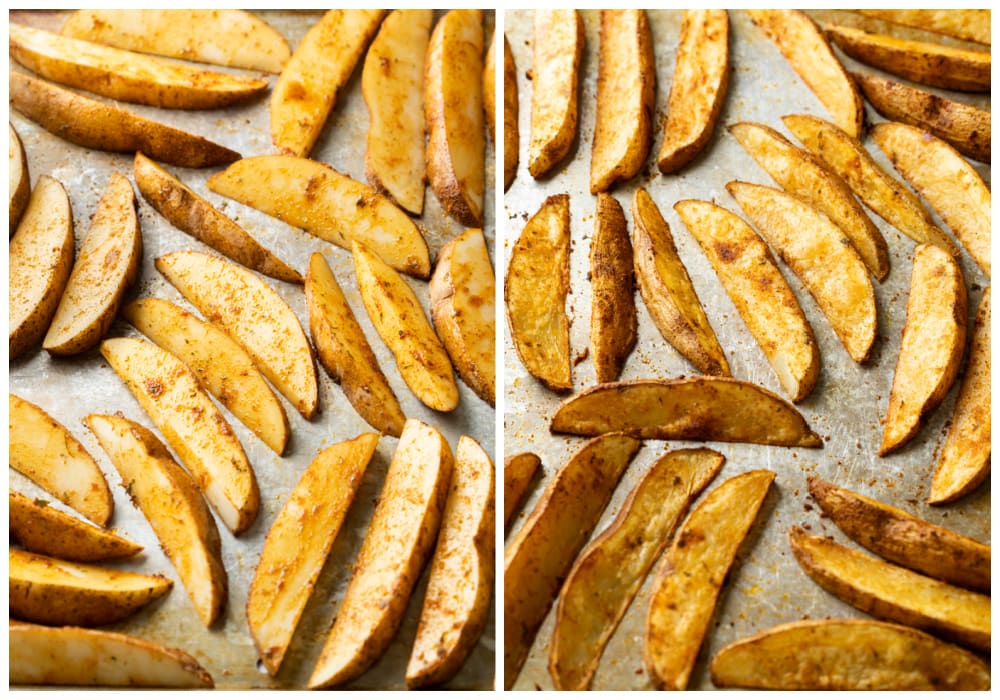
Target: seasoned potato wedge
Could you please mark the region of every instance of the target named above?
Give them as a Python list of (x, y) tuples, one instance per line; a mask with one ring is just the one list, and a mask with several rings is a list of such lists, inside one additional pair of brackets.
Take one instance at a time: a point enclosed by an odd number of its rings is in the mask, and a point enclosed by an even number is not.
[(302, 613), (376, 448), (379, 438), (376, 433), (365, 433), (353, 439), (335, 444), (321, 451), (307, 468), (268, 532), (248, 595), (246, 612), (248, 625), (258, 652), (269, 674), (277, 675)]
[(913, 9), (909, 10), (854, 10), (862, 14), (932, 32), (989, 45), (991, 41), (991, 14), (989, 9)]
[(446, 500), (453, 467), (453, 456), (447, 442), (436, 428), (409, 418), (389, 466), (381, 493), (341, 605), (309, 681), (309, 688), (323, 688), (343, 684), (361, 674), (383, 654), (397, 632), (413, 589), (433, 549)]
[(513, 455), (506, 458), (503, 468), (504, 490), (504, 521), (505, 527), (509, 525), (511, 518), (524, 498), (541, 464), (540, 458), (534, 453), (526, 452)]
[(707, 449), (691, 449), (668, 452), (650, 467), (629, 494), (614, 522), (587, 546), (577, 560), (562, 587), (549, 657), (549, 669), (556, 687), (563, 690), (586, 690), (596, 670), (604, 648), (656, 560), (669, 543), (676, 527), (689, 506), (720, 470), (725, 460), (721, 454)]
[(618, 433), (601, 436), (589, 441), (568, 460), (549, 482), (531, 514), (505, 550), (504, 567), (504, 689), (511, 689), (528, 654), (537, 632), (557, 595), (562, 581), (580, 550), (589, 538), (622, 475), (642, 443), (637, 439)]
[(483, 68), (482, 81), (484, 118), (486, 123), (486, 128), (491, 142), (496, 143), (496, 81), (495, 77), (496, 71), (496, 52), (497, 38), (495, 30), (490, 38)]
[(614, 197), (603, 192), (598, 195), (595, 217), (595, 229), (590, 248), (590, 279), (592, 288), (590, 337), (597, 383), (616, 381), (637, 340), (637, 321), (634, 293), (633, 252), (622, 207)]
[[(13, 235), (29, 201), (31, 190), (30, 175), (26, 155), (21, 141), (13, 125), (9, 123), (9, 235)], [(14, 75), (19, 75), (12, 72), (12, 81)]]
[(720, 592), (740, 546), (751, 528), (776, 473), (767, 470), (754, 470), (732, 477), (709, 493), (684, 522), (657, 573), (648, 608), (644, 645), (645, 665), (653, 685), (662, 690), (682, 690), (686, 688), (703, 640), (712, 618)]
[(519, 147), (520, 141), (518, 125), (519, 106), (516, 76), (516, 66), (513, 55), (505, 35), (504, 38), (504, 67), (503, 71), (504, 99), (503, 125), (504, 133), (504, 151), (503, 155), (504, 169), (504, 192), (508, 189), (516, 177), (519, 158)]

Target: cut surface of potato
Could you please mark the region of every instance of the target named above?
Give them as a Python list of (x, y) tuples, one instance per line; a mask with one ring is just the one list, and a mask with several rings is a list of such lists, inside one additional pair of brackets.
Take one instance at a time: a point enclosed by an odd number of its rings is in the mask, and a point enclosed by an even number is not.
[[(9, 123), (9, 233), (13, 235), (21, 217), (27, 207), (31, 191), (30, 175), (26, 155), (21, 141), (13, 125)], [(17, 74), (11, 73), (12, 78)]]
[(505, 527), (509, 525), (511, 518), (524, 498), (541, 464), (540, 458), (534, 453), (526, 452), (510, 456), (506, 458), (503, 469), (504, 489), (504, 521)]
[(503, 122), (504, 136), (504, 151), (503, 155), (504, 169), (504, 192), (508, 189), (516, 177), (519, 159), (519, 149), (520, 139), (518, 125), (519, 108), (516, 75), (516, 66), (513, 55), (506, 37), (504, 35), (504, 66), (503, 70), (504, 102)]
[(932, 32), (989, 45), (991, 41), (991, 13), (989, 9), (969, 9), (965, 10), (949, 9), (913, 9), (911, 10), (854, 10), (862, 14)]
[(633, 252), (622, 207), (614, 197), (603, 192), (598, 195), (595, 219), (595, 229), (590, 248), (591, 314), (590, 337), (597, 383), (602, 383), (616, 380), (636, 343), (638, 326), (634, 298)]

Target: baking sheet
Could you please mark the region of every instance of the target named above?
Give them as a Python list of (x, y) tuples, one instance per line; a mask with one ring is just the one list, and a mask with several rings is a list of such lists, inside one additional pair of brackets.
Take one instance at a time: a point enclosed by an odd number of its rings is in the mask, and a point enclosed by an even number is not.
[[(37, 348), (10, 365), (9, 390), (42, 407), (76, 436), (104, 470), (116, 502), (111, 528), (146, 548), (139, 557), (115, 565), (129, 570), (163, 573), (176, 582), (172, 592), (130, 618), (105, 629), (126, 632), (192, 653), (211, 674), (218, 688), (304, 688), (342, 598), (397, 440), (383, 436), (338, 536), (277, 677), (271, 679), (259, 664), (244, 614), (247, 593), (266, 533), (308, 464), (320, 449), (372, 429), (352, 409), (338, 386), (318, 366), (320, 414), (308, 422), (282, 397), (292, 431), (286, 455), (281, 459), (222, 407), (256, 472), (261, 494), (261, 509), (255, 524), (237, 539), (218, 521), (229, 584), (229, 601), (220, 622), (207, 630), (198, 618), (181, 583), (141, 513), (128, 500), (117, 473), (93, 435), (80, 422), (86, 414), (120, 412), (159, 433), (96, 348), (80, 356), (58, 360)], [(358, 293), (350, 253), (255, 210), (210, 192), (204, 182), (220, 168), (197, 170), (167, 166), (168, 170), (219, 208), (290, 265), (304, 274), (311, 252), (322, 251), (333, 270), (406, 415), (439, 427), (454, 450), (462, 433), (476, 438), (490, 456), (495, 454), (495, 412), (459, 380), (460, 405), (452, 415), (426, 409), (401, 380), (392, 356), (370, 323)], [(131, 178), (132, 156), (91, 151), (62, 141), (11, 109), (11, 119), (25, 146), (33, 184), (44, 173), (62, 182), (71, 198), (78, 249), (110, 172), (118, 170)], [(248, 156), (273, 153), (269, 134), (268, 95), (231, 109), (189, 112), (124, 104), (134, 112), (204, 136)], [(360, 89), (360, 64), (339, 98), (312, 156), (363, 182), (368, 113)], [(157, 296), (194, 310), (154, 268), (153, 259), (171, 250), (213, 250), (169, 225), (137, 192), (144, 247), (140, 280), (127, 297)], [(383, 658), (347, 688), (401, 689), (428, 578), (426, 570), (411, 598), (402, 627)], [(495, 664), (494, 613), (491, 607), (487, 629), (460, 672), (446, 687), (462, 689), (492, 689)], [(465, 228), (445, 215), (428, 187), (423, 216), (418, 219), (432, 254)], [(259, 12), (294, 48), (321, 12)], [(292, 307), (306, 330), (309, 326), (302, 287), (264, 277)], [(59, 30), (66, 12), (10, 12), (10, 21)], [(492, 249), (494, 235), (493, 150), (488, 145), (484, 232)], [(9, 485), (34, 497), (45, 493), (11, 469)], [(426, 311), (429, 307), (427, 283), (409, 279)], [(125, 323), (117, 320), (108, 335), (139, 335)], [(485, 38), (491, 35), (493, 14), (485, 12)], [(267, 76), (272, 87), (278, 76)]]
[[(736, 474), (760, 467), (778, 474), (723, 590), (689, 687), (712, 689), (706, 666), (717, 651), (729, 643), (780, 623), (807, 618), (866, 616), (818, 587), (799, 567), (787, 544), (787, 533), (794, 524), (853, 545), (809, 503), (806, 478), (814, 474), (985, 542), (990, 542), (990, 480), (974, 494), (949, 507), (931, 508), (924, 503), (957, 393), (958, 382), (910, 445), (884, 459), (877, 455), (905, 315), (914, 242), (872, 214), (890, 248), (891, 273), (875, 288), (880, 328), (871, 359), (863, 365), (853, 363), (800, 281), (778, 262), (816, 334), (823, 366), (815, 391), (797, 407), (825, 441), (822, 450), (708, 442), (728, 460), (708, 490)], [(733, 376), (785, 395), (765, 357), (740, 318), (699, 247), (671, 207), (683, 198), (708, 199), (744, 216), (723, 185), (734, 178), (775, 185), (723, 127), (740, 120), (763, 122), (789, 136), (780, 116), (801, 111), (829, 119), (829, 115), (765, 35), (740, 11), (731, 11), (729, 93), (715, 133), (706, 150), (678, 175), (662, 176), (654, 163), (663, 135), (658, 125), (646, 167), (636, 178), (612, 189), (631, 225), (631, 198), (638, 185), (647, 188), (670, 227), (681, 257), (729, 360)], [(514, 242), (528, 219), (551, 193), (570, 193), (572, 250), (569, 298), (571, 356), (582, 356), (589, 346), (590, 286), (587, 280), (596, 197), (589, 194), (590, 145), (593, 137), (599, 22), (598, 11), (582, 11), (587, 42), (581, 66), (578, 139), (567, 161), (548, 178), (535, 182), (527, 172), (530, 111), (533, 28), (531, 11), (506, 11), (503, 25), (518, 68), (520, 155), (517, 179), (504, 196), (504, 271)], [(504, 454), (532, 451), (541, 456), (544, 471), (507, 533), (516, 533), (552, 475), (586, 439), (549, 434), (548, 423), (561, 399), (530, 376), (515, 355), (506, 323), (504, 330)], [(641, 658), (645, 616), (654, 575), (650, 575), (606, 648), (591, 687), (597, 690), (652, 689)], [(638, 341), (619, 378), (671, 378), (696, 372), (661, 336), (637, 293)], [(665, 117), (681, 22), (681, 11), (648, 11), (658, 71), (656, 125)], [(625, 473), (593, 535), (608, 527), (637, 479), (664, 451), (694, 444), (648, 440)], [(547, 662), (556, 608), (553, 604), (513, 689), (552, 689)], [(964, 252), (960, 260), (969, 289), (970, 322), (988, 280)], [(842, 21), (915, 37), (920, 34), (844, 12), (813, 12), (813, 17)], [(574, 394), (596, 383), (592, 359), (583, 359), (573, 369)], [(990, 96), (952, 93), (951, 97), (989, 109)], [(866, 137), (865, 146), (891, 175), (896, 173), (877, 146)], [(880, 72), (844, 58), (849, 70)], [(973, 162), (986, 181), (990, 182), (990, 167)], [(868, 120), (883, 121), (869, 106)], [(957, 43), (929, 34), (929, 40)]]

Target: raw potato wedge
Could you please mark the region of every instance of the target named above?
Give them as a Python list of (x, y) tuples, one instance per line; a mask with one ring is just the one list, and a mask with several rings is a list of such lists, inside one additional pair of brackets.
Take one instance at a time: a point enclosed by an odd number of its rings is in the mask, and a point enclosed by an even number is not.
[(428, 137), (426, 151), (427, 173), (429, 183), (446, 214), (466, 226), (483, 227), (485, 180), (485, 139), (483, 121), (482, 74), (483, 66), (483, 40), (482, 14), (480, 10), (450, 10), (435, 26), (428, 48), (425, 72), (425, 109)]
[(356, 241), (353, 248), (354, 263), (359, 292), (370, 319), (376, 330), (394, 355), (400, 375), (421, 402), (434, 410), (446, 412), (454, 410), (460, 400), (452, 366), (447, 352), (436, 334), (413, 289), (372, 251)]
[(227, 598), (227, 577), (222, 561), (221, 542), (216, 525), (193, 477), (176, 464), (167, 449), (152, 432), (140, 425), (124, 418), (91, 414), (83, 420), (96, 436), (118, 471), (131, 499), (147, 519), (185, 588), (198, 615), (206, 627), (211, 626), (221, 614)]
[(916, 435), (924, 417), (937, 408), (956, 379), (965, 348), (968, 315), (966, 286), (961, 269), (952, 257), (937, 247), (923, 244), (918, 246), (914, 255), (906, 319), (892, 385), (879, 455), (884, 456), (899, 448)]
[(635, 191), (632, 202), (632, 214), (635, 227), (634, 238), (634, 268), (642, 298), (655, 324), (664, 338), (700, 371), (706, 374), (730, 377), (730, 369), (724, 353), (710, 324), (685, 267), (677, 252), (670, 229), (650, 195), (641, 187)]
[(415, 688), (442, 685), (457, 673), (480, 638), (487, 622), (494, 577), (495, 521), (494, 468), (491, 458), (474, 439), (464, 435), (458, 441), (449, 493), (444, 508), (435, 552), (430, 568), (427, 590), (406, 674), (406, 687)]
[(9, 549), (9, 607), (11, 616), (25, 621), (51, 625), (99, 626), (121, 620), (133, 614), (144, 606), (169, 592), (173, 582), (160, 575), (148, 575), (96, 566), (91, 564), (72, 563), (16, 549)]
[(371, 248), (393, 268), (424, 280), (430, 276), (431, 268), (428, 249), (421, 232), (409, 217), (389, 200), (366, 185), (343, 175), (327, 165), (309, 159), (284, 156), (258, 156), (240, 160), (208, 180), (207, 185), (210, 190), (259, 210), (349, 251), (352, 240), (359, 240)]
[(24, 475), (61, 501), (100, 526), (106, 526), (113, 512), (114, 501), (102, 471), (80, 443), (60, 424), (39, 407), (13, 394), (9, 394), (9, 466)]
[(218, 325), (246, 350), (258, 368), (308, 421), (316, 414), (318, 400), (317, 377), (310, 344), (296, 315), (282, 298), (266, 283), (253, 273), (220, 257), (193, 251), (178, 251), (156, 258), (155, 266), (207, 320)]
[(837, 486), (813, 476), (808, 479), (809, 490), (825, 514), (846, 534), (864, 547), (887, 560), (937, 579), (986, 593), (990, 592), (990, 572), (991, 548), (951, 530), (931, 524), (899, 509)]
[(272, 93), (270, 103), (270, 127), (272, 140), (279, 153), (296, 156), (307, 157), (320, 134), (334, 105), (340, 91), (347, 82), (371, 38), (375, 35), (385, 11), (368, 9), (328, 10), (321, 19), (312, 26), (298, 45), (282, 71)]
[(225, 419), (199, 385), (196, 375), (176, 357), (151, 343), (134, 338), (111, 338), (100, 344), (103, 355), (162, 433), (220, 518), (235, 535), (244, 531), (255, 521), (259, 507), (259, 492), (254, 472), (238, 440)]
[(791, 549), (803, 570), (822, 587), (845, 602), (875, 617), (917, 628), (966, 646), (989, 653), (990, 648), (990, 597), (950, 585), (883, 561), (862, 552), (844, 547), (830, 539), (806, 534), (802, 529), (794, 526), (790, 532)]
[(707, 449), (691, 449), (668, 452), (650, 467), (629, 494), (614, 522), (581, 553), (562, 587), (549, 657), (549, 669), (557, 690), (587, 690), (605, 647), (656, 560), (667, 546), (676, 527), (689, 506), (720, 470), (725, 460), (721, 454)]
[(225, 66), (280, 73), (291, 53), (284, 38), (266, 22), (243, 10), (144, 10), (82, 10), (72, 13), (60, 29), (61, 35), (139, 52)]
[(949, 503), (971, 492), (979, 486), (990, 472), (991, 453), (991, 288), (987, 286), (977, 311), (969, 354), (947, 438), (935, 469), (930, 494), (926, 502), (935, 505)]
[(516, 177), (519, 159), (519, 148), (520, 140), (518, 126), (519, 103), (516, 76), (516, 66), (513, 55), (505, 35), (504, 37), (504, 67), (503, 71), (504, 99), (503, 125), (504, 131), (504, 192), (508, 189)]
[(216, 109), (246, 101), (266, 91), (268, 84), (266, 80), (211, 71), (82, 40), (66, 37), (39, 29), (11, 24), (9, 37), (10, 53), (12, 58), (42, 77), (64, 85), (82, 89), (117, 100), (164, 108), (187, 109)]
[(142, 153), (136, 153), (133, 174), (140, 192), (149, 204), (174, 226), (213, 248), (227, 257), (247, 267), (274, 278), (297, 284), (303, 284), (302, 276), (251, 237), (246, 231)]
[(599, 193), (597, 201), (595, 219), (595, 229), (590, 248), (590, 278), (592, 290), (590, 337), (597, 383), (603, 383), (616, 380), (637, 341), (637, 319), (634, 295), (633, 252), (622, 207), (614, 197), (605, 193)]
[(714, 203), (700, 200), (683, 200), (674, 205), (675, 210), (701, 247), (749, 330), (765, 354), (781, 385), (794, 402), (802, 400), (810, 393), (818, 378), (820, 367), (819, 351), (812, 329), (804, 315), (793, 292), (779, 270), (765, 242), (739, 217)]
[(909, 627), (876, 621), (850, 619), (801, 620), (779, 625), (726, 646), (716, 654), (711, 663), (711, 678), (714, 686), (786, 690), (988, 690), (990, 686), (990, 668), (973, 654)]
[(213, 679), (195, 659), (182, 650), (166, 647), (124, 634), (71, 627), (53, 628), (11, 621), (9, 628), (9, 682), (13, 685), (44, 685), (144, 687), (214, 688)]
[(506, 457), (503, 468), (504, 490), (504, 521), (505, 527), (509, 525), (511, 518), (523, 500), (541, 464), (540, 458), (534, 453), (526, 452)]
[(683, 18), (663, 137), (658, 157), (658, 166), (663, 175), (677, 172), (693, 160), (706, 146), (711, 137), (725, 101), (729, 82), (729, 17), (726, 9), (686, 10)]
[[(21, 141), (13, 125), (9, 123), (9, 235), (13, 235), (29, 201), (31, 190), (30, 175), (26, 155)], [(11, 73), (12, 78), (17, 74)]]
[(913, 9), (911, 10), (854, 10), (861, 14), (928, 31), (988, 45), (991, 43), (991, 14), (989, 9), (971, 9), (967, 10), (947, 9)]
[(741, 544), (747, 536), (775, 476), (774, 471), (754, 470), (731, 478), (709, 493), (685, 521), (659, 569), (650, 597), (644, 644), (645, 665), (654, 686), (661, 690), (682, 690), (686, 689), (704, 637), (711, 622), (719, 595)]
[(564, 464), (551, 480), (525, 523), (505, 550), (504, 567), (504, 684), (507, 691), (512, 687), (529, 652), (536, 634), (558, 593), (563, 579), (580, 550), (589, 538), (623, 473), (642, 443), (637, 439), (618, 433), (602, 436), (589, 441)]
[(365, 154), (366, 179), (373, 188), (392, 199), (400, 207), (418, 216), (423, 212), (425, 178), (423, 84), (425, 60), (433, 16), (432, 10), (395, 10), (385, 19), (366, 55), (362, 73), (362, 90), (370, 117)]
[(374, 433), (365, 433), (353, 439), (335, 444), (321, 451), (306, 470), (268, 532), (248, 594), (246, 611), (249, 628), (260, 657), (271, 676), (277, 675), (302, 613), (376, 448), (380, 436)]
[(835, 124), (854, 138), (861, 138), (864, 119), (864, 104), (857, 87), (836, 56), (826, 38), (814, 22), (800, 10), (746, 10), (751, 19), (776, 45), (795, 71), (814, 93), (827, 110)]
[(12, 107), (58, 137), (82, 147), (103, 151), (129, 153), (141, 151), (157, 160), (177, 166), (197, 168), (227, 164), (239, 159), (240, 154), (205, 138), (144, 117), (112, 104), (100, 102), (22, 73), (12, 72), (10, 76), (10, 98)]
[(434, 326), (460, 377), (478, 396), (491, 405), (495, 405), (495, 278), (483, 232), (478, 229), (470, 229), (448, 242), (439, 251), (434, 273), (429, 284), (430, 310)]
[(453, 467), (453, 456), (445, 439), (434, 427), (409, 418), (389, 466), (381, 493), (344, 597), (308, 684), (313, 689), (341, 685), (361, 674), (380, 658), (395, 636), (407, 607), (411, 593), (433, 549), (446, 500)]
[(569, 323), (565, 310), (566, 297), (569, 291), (569, 267), (570, 225), (569, 194), (550, 195), (524, 227), (512, 250), (509, 261), (504, 290), (507, 319), (515, 350), (526, 370), (548, 388), (558, 393), (572, 390), (571, 363), (569, 352)]
[(340, 287), (322, 254), (316, 252), (311, 256), (305, 284), (306, 304), (309, 316), (310, 331), (319, 361), (341, 387), (348, 400), (363, 419), (380, 432), (400, 437), (406, 418), (393, 391), (381, 370), (377, 360)]
[(72, 355), (81, 353), (96, 345), (112, 325), (125, 293), (138, 279), (142, 255), (142, 240), (136, 208), (135, 194), (128, 179), (118, 172), (112, 172), (73, 267), (42, 345), (52, 355)]
[(38, 180), (17, 230), (9, 245), (9, 360), (15, 359), (40, 343), (47, 332), (71, 273), (75, 254), (73, 218), (69, 198), (60, 182), (43, 174)]
[(591, 156), (590, 189), (592, 194), (609, 190), (615, 183), (627, 181), (641, 169), (652, 145), (653, 113), (655, 109), (656, 75), (652, 36), (645, 10), (602, 10), (596, 100), (596, 118)]

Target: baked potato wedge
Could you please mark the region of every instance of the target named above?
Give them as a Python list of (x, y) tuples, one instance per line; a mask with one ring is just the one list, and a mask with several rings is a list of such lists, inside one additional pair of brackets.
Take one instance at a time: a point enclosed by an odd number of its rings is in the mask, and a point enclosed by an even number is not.
[[(515, 179), (518, 167), (520, 139), (518, 125), (519, 102), (516, 75), (516, 66), (513, 55), (506, 37), (503, 36), (504, 44), (503, 92), (504, 102), (503, 120), (504, 138), (503, 152), (504, 174), (504, 192), (508, 189)], [(487, 115), (491, 108), (487, 105)]]
[(494, 29), (489, 41), (483, 68), (482, 81), (484, 115), (487, 132), (492, 143), (496, 142), (496, 71), (496, 53), (497, 37)]
[(510, 690), (529, 652), (536, 634), (558, 593), (563, 579), (581, 549), (589, 538), (623, 473), (641, 445), (640, 440), (620, 433), (601, 436), (589, 441), (562, 466), (550, 481), (525, 523), (506, 548), (504, 560), (504, 687)]
[(726, 458), (706, 448), (669, 451), (649, 468), (628, 495), (614, 522), (588, 545), (580, 555), (562, 586), (549, 657), (549, 669), (557, 690), (587, 690), (605, 647), (656, 560), (668, 545), (676, 527), (689, 506), (720, 470)]
[(989, 9), (911, 9), (909, 10), (855, 10), (855, 12), (887, 21), (957, 38), (988, 45), (991, 43), (991, 13)]
[(504, 492), (504, 521), (505, 527), (509, 525), (511, 518), (523, 500), (533, 480), (541, 465), (541, 461), (537, 454), (525, 452), (506, 457), (503, 468)]
[(30, 175), (26, 155), (21, 141), (13, 125), (9, 123), (9, 235), (12, 237), (28, 204), (31, 191)]
[(398, 630), (414, 587), (434, 547), (446, 501), (453, 468), (453, 456), (447, 442), (436, 428), (414, 419), (408, 419), (394, 453), (348, 587), (308, 684), (310, 688), (325, 688), (345, 683), (361, 674), (383, 654)]
[(616, 380), (636, 343), (638, 326), (634, 296), (633, 248), (628, 234), (627, 225), (622, 207), (614, 197), (603, 192), (598, 194), (595, 217), (595, 228), (590, 248), (591, 315), (590, 338), (597, 383), (602, 383)]

